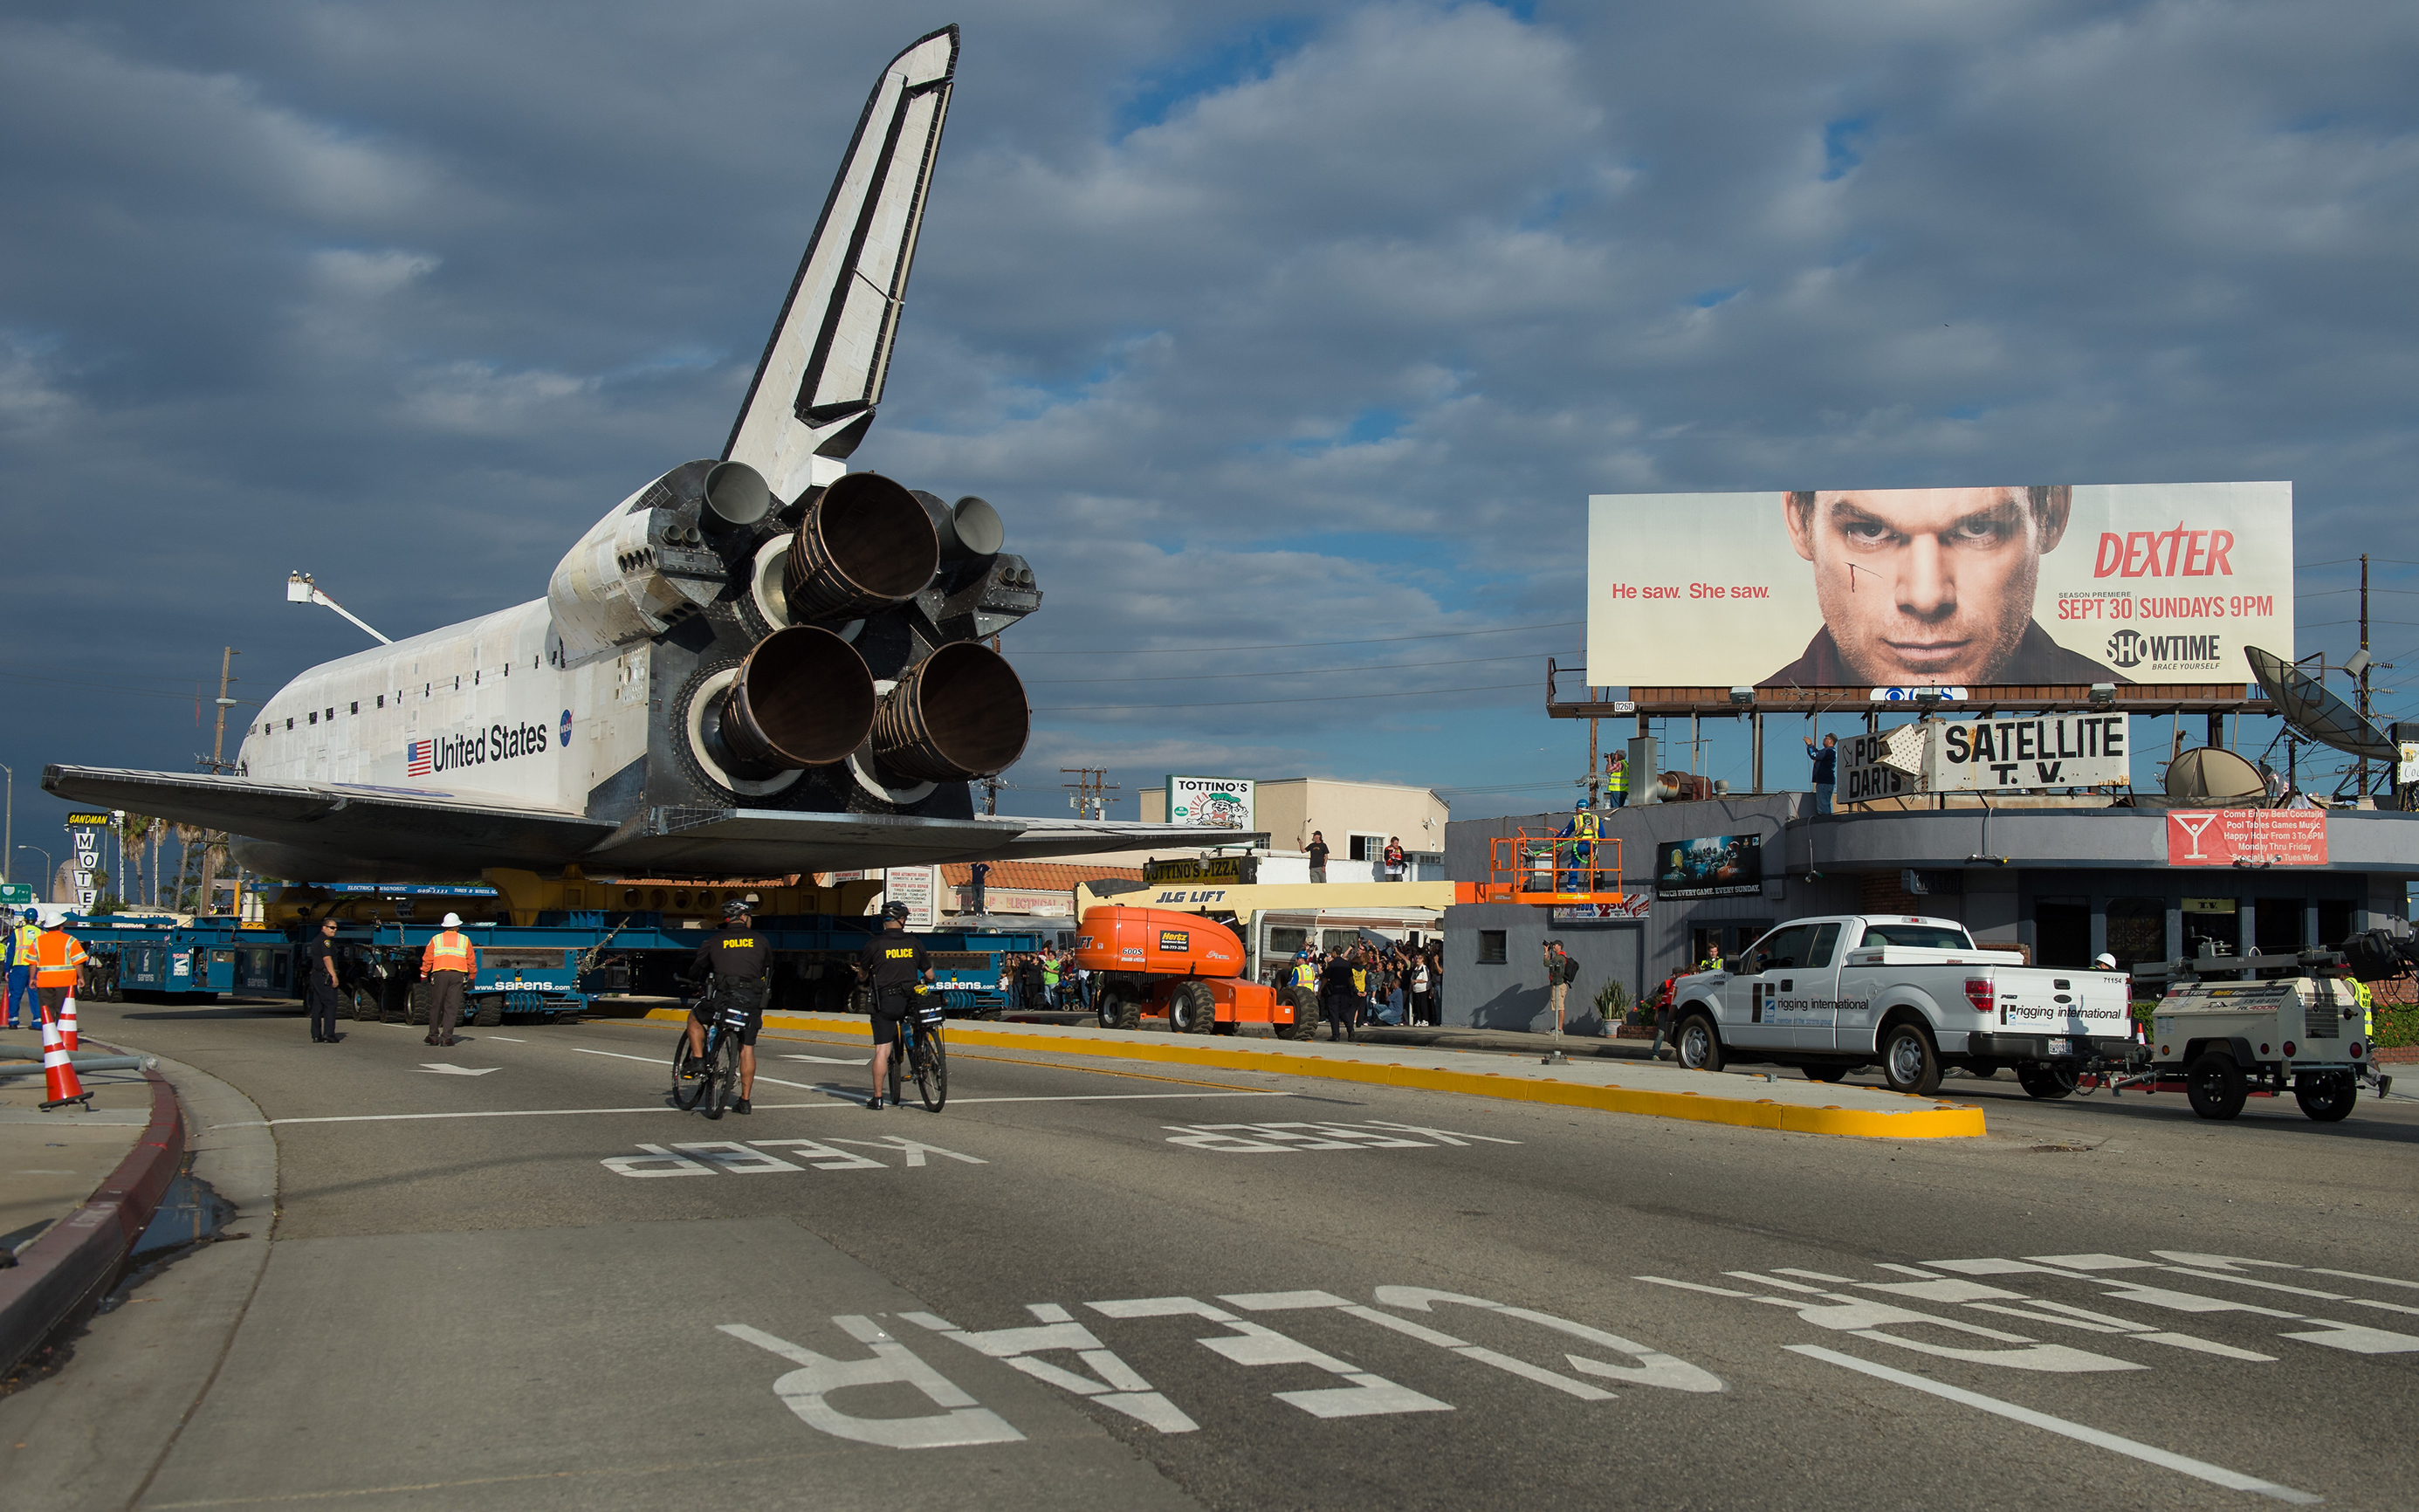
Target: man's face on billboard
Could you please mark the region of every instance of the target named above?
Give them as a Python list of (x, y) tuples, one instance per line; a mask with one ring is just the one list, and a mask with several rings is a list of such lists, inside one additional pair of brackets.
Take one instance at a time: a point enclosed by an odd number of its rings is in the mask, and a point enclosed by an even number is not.
[(2030, 622), (2042, 553), (2056, 547), (2066, 524), (2062, 509), (2037, 516), (2024, 487), (1817, 492), (1810, 509), (1785, 501), (1784, 517), (1796, 552), (1813, 565), (1823, 616), (1843, 661), (1865, 684), (1987, 685), (2019, 644)]

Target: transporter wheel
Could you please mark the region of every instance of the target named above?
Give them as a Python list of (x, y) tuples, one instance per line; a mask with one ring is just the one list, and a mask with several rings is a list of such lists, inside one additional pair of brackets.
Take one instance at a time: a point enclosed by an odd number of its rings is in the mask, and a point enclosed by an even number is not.
[(432, 985), (426, 981), (410, 984), (407, 994), (404, 1023), (414, 1026), (424, 1026), (430, 1023)]
[(501, 1026), (503, 1022), (506, 999), (503, 994), (491, 994), (479, 996), (471, 1021), (473, 1026), (489, 1027)]
[(1719, 1072), (1724, 1063), (1723, 1049), (1713, 1022), (1705, 1013), (1699, 1011), (1690, 1014), (1683, 1023), (1674, 1040), (1679, 1065), (1687, 1069)]
[(1938, 1090), (1943, 1071), (1930, 1035), (1918, 1024), (1899, 1024), (1885, 1035), (1881, 1057), (1886, 1081), (1893, 1091), (1926, 1097)]
[(2038, 1100), (2053, 1100), (2064, 1098), (2073, 1093), (2078, 1087), (2079, 1073), (2072, 1066), (2037, 1064), (2018, 1066), (2016, 1074), (2019, 1084), (2028, 1096)]
[(2235, 1119), (2242, 1111), (2247, 1099), (2247, 1084), (2243, 1072), (2229, 1054), (2220, 1049), (2204, 1052), (2186, 1071), (2187, 1097), (2195, 1112), (2203, 1118), (2221, 1120)]
[(1827, 1084), (1835, 1084), (1842, 1080), (1849, 1069), (1845, 1064), (1834, 1063), (1810, 1063), (1801, 1068), (1806, 1078), (1810, 1081)]
[(350, 990), (352, 1012), (351, 1017), (356, 1022), (377, 1022), (383, 1018), (383, 1003), (378, 982), (365, 981), (354, 985)]
[(2299, 1072), (2293, 1085), (2296, 1101), (2308, 1118), (2317, 1122), (2336, 1122), (2349, 1116), (2356, 1100), (2357, 1087), (2354, 1075), (2349, 1072)]

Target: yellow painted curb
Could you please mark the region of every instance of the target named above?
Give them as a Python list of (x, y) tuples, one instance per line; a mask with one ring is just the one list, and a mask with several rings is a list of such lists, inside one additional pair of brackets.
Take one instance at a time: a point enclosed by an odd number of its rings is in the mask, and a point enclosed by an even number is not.
[[(970, 1020), (951, 1021), (947, 1037), (953, 1043), (1020, 1049), (1055, 1054), (1258, 1072), (1423, 1089), (1796, 1133), (1885, 1138), (1977, 1137), (1986, 1134), (1982, 1108), (1934, 1103), (1900, 1112), (1823, 1107), (1682, 1092), (1663, 1092), (1492, 1073), (1349, 1061), (1261, 1050), (1216, 1049), (1195, 1045), (1067, 1040), (975, 1026)], [(871, 1037), (870, 1022), (862, 1016), (767, 1013), (765, 1026)], [(647, 1019), (679, 1023), (687, 1016), (680, 1010), (654, 1010)]]

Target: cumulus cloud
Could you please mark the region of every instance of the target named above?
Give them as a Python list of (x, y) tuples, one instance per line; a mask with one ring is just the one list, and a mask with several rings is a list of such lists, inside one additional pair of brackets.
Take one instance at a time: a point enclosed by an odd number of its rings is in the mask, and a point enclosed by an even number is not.
[[(1082, 1), (973, 20), (884, 413), (855, 464), (998, 503), (1049, 596), (1008, 646), (1047, 709), (1031, 749), (1033, 811), (1064, 811), (1049, 771), (1106, 763), (1130, 790), (1172, 766), (1491, 786), (1569, 775), (1580, 735), (1539, 717), (1543, 656), (1578, 660), (1583, 498), (1593, 491), (2023, 480), (2294, 477), (2304, 561), (2419, 554), (2402, 493), (2417, 463), (2405, 397), (2419, 377), (2407, 250), (2419, 231), (2419, 14), (2381, 4), (1901, 5), (1627, 8), (1429, 3), (1192, 6)], [(866, 8), (758, 0), (675, 11), (612, 1), (562, 15), (432, 0), (379, 8), (275, 0), (165, 27), (135, 7), (31, 8), (0, 28), (0, 439), (18, 541), (63, 529), (45, 499), (105, 496), (136, 604), (81, 619), (65, 583), (24, 587), (36, 654), (69, 645), (101, 681), (158, 671), (162, 648), (236, 642), (256, 685), (354, 647), (332, 618), (286, 611), (274, 580), (301, 564), (393, 634), (532, 595), (565, 544), (639, 481), (719, 447), (871, 77), (912, 30)], [(181, 765), (188, 734), (103, 701), (43, 758)]]

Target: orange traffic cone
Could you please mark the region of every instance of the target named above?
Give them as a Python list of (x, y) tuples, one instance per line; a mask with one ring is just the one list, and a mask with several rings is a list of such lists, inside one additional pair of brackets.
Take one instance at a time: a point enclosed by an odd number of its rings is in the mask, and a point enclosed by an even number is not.
[(79, 1047), (77, 1010), (73, 989), (71, 986), (65, 995), (59, 1016), (59, 1031), (64, 1049), (72, 1055)]
[(61, 1038), (58, 1024), (46, 1017), (43, 1024), (44, 1061), (48, 1097), (39, 1106), (44, 1111), (80, 1102), (88, 1109), (91, 1094), (83, 1088)]

